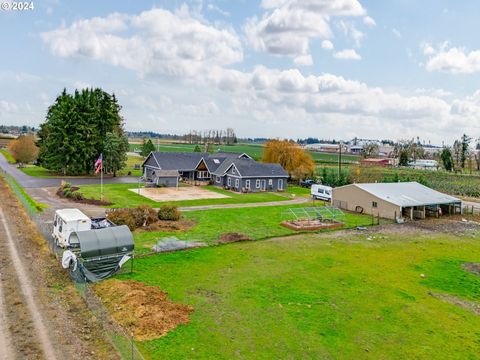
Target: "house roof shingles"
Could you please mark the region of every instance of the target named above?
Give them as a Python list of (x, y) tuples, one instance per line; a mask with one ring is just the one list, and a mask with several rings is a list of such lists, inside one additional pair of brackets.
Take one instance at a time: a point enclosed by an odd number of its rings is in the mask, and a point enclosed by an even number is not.
[(279, 164), (265, 163), (260, 163), (250, 158), (240, 157), (244, 154), (228, 153), (220, 153), (212, 154), (206, 153), (168, 152), (152, 152), (152, 157), (157, 161), (149, 161), (148, 165), (155, 167), (157, 162), (161, 170), (167, 170), (190, 171), (194, 170), (203, 158), (209, 170), (214, 175), (223, 176), (234, 163), (239, 172), (241, 177), (266, 177), (270, 176), (277, 177), (288, 177), (288, 173)]

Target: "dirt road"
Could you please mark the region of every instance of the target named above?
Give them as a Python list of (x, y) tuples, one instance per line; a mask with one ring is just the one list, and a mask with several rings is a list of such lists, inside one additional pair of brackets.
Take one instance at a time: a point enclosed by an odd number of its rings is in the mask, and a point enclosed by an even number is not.
[(117, 354), (104, 338), (100, 326), (88, 311), (66, 275), (60, 268), (58, 262), (50, 256), (44, 242), (34, 225), (0, 177), (0, 349), (0, 359), (118, 359)]

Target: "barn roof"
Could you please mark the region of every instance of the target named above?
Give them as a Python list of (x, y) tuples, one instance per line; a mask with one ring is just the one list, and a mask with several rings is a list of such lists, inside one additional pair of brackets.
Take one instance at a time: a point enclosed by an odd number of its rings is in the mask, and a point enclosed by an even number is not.
[(376, 197), (393, 204), (403, 207), (457, 203), (461, 203), (461, 200), (452, 196), (439, 192), (416, 182), (397, 182), (393, 183), (365, 183), (346, 185), (346, 187), (351, 186), (357, 187), (371, 194)]

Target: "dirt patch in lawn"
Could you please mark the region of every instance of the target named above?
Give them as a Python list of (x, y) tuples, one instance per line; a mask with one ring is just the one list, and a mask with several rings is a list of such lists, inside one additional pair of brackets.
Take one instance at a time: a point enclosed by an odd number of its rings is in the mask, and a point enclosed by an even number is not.
[(175, 221), (160, 220), (150, 225), (145, 226), (137, 230), (138, 231), (158, 232), (159, 231), (171, 232), (176, 231), (187, 231), (193, 228), (196, 224), (195, 220), (187, 219), (182, 219)]
[(480, 304), (476, 302), (463, 299), (447, 294), (431, 293), (430, 291), (429, 295), (447, 302), (451, 304), (455, 305), (470, 311), (474, 313), (475, 314), (480, 316)]
[(462, 265), (463, 269), (472, 273), (476, 275), (480, 275), (480, 263), (466, 263)]
[(233, 233), (226, 233), (221, 235), (218, 240), (217, 243), (222, 244), (237, 242), (244, 241), (250, 241), (253, 239), (247, 235), (239, 233)]
[(135, 193), (157, 202), (178, 201), (189, 200), (212, 199), (225, 198), (229, 198), (229, 196), (213, 191), (208, 190), (200, 187), (190, 186), (183, 186), (176, 188), (152, 188), (130, 189), (129, 190)]
[(158, 288), (153, 286), (148, 286), (133, 280), (120, 281), (120, 280), (113, 279), (96, 284), (94, 288), (100, 298), (109, 311), (115, 321), (125, 328), (128, 332), (132, 333), (135, 339), (139, 341), (151, 340), (163, 336), (180, 325), (189, 323), (189, 314), (193, 311), (192, 307), (187, 305), (174, 303), (167, 298), (167, 293), (163, 292)]

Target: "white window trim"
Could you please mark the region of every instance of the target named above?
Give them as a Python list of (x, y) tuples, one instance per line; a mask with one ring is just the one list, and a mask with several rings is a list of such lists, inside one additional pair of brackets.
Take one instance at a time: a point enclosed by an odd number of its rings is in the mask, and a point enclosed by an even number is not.
[(270, 186), (273, 185), (273, 179), (269, 179), (268, 181), (268, 185)]
[(249, 190), (251, 189), (251, 180), (247, 179), (249, 180), (246, 180), (245, 184), (245, 188)]
[(216, 181), (218, 184), (221, 180), (220, 176), (216, 176)]
[(228, 186), (231, 186), (231, 179), (232, 178), (228, 177), (227, 182)]
[(238, 188), (240, 187), (240, 179), (238, 178), (236, 179), (235, 180), (235, 187)]
[(256, 188), (260, 188), (261, 184), (261, 180), (259, 179), (257, 179), (256, 182)]
[(278, 179), (277, 189), (280, 190), (284, 190), (283, 185), (283, 179)]

